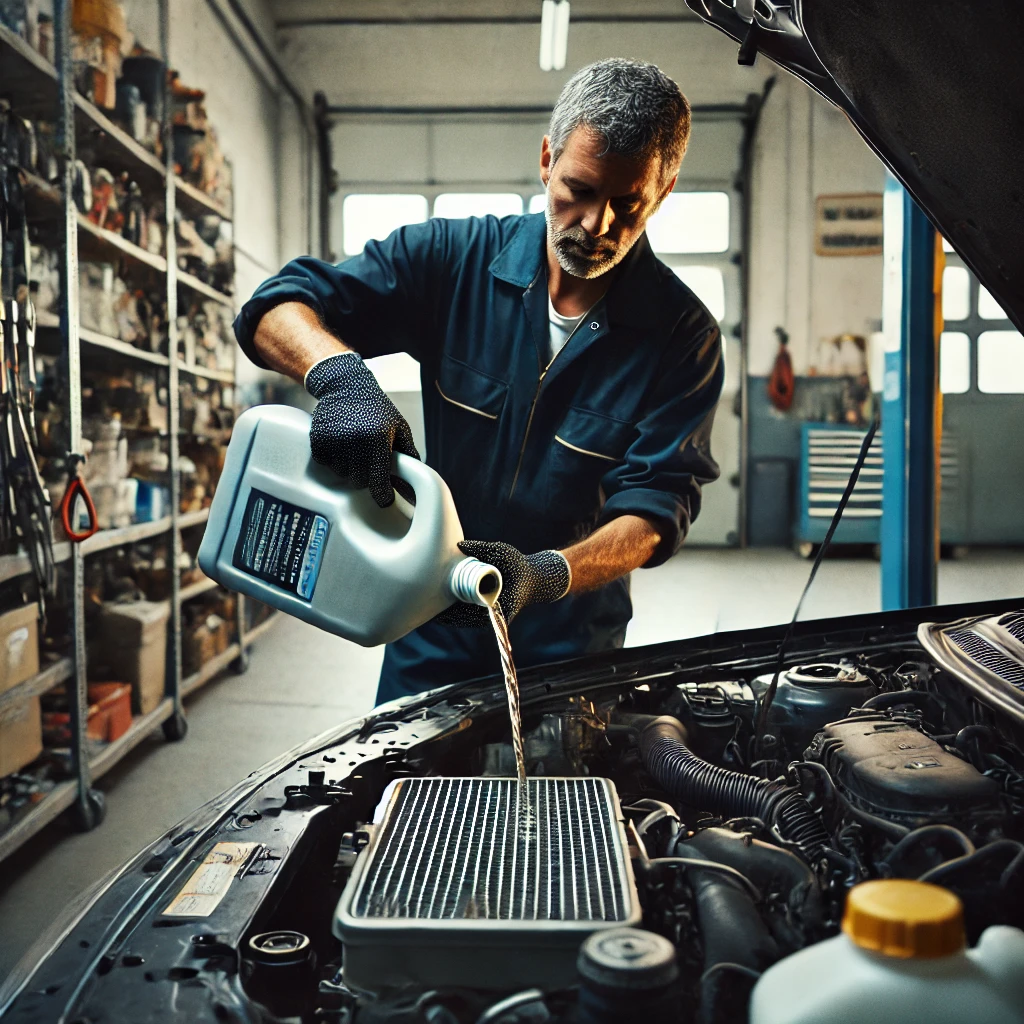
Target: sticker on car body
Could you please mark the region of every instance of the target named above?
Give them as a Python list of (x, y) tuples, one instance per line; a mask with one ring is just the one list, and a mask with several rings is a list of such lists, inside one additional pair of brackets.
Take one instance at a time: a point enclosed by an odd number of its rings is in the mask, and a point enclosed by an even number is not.
[(213, 847), (163, 913), (170, 916), (207, 917), (214, 911), (228, 891), (232, 881), (245, 865), (260, 844), (251, 842), (247, 843), (220, 842)]

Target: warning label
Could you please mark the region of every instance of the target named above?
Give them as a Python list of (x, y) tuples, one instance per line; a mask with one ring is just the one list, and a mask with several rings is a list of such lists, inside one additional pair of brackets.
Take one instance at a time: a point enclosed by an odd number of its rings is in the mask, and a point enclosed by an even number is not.
[(230, 887), (232, 881), (247, 862), (259, 844), (222, 842), (216, 844), (163, 913), (169, 916), (185, 916), (202, 917), (209, 916), (221, 901)]
[(249, 496), (232, 564), (246, 573), (309, 601), (314, 591), (330, 524), (324, 517), (253, 488)]

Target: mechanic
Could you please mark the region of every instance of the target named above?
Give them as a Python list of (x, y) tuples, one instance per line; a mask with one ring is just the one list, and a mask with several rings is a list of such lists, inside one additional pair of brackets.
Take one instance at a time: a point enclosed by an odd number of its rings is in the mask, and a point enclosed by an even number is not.
[[(622, 647), (631, 613), (628, 573), (661, 564), (678, 550), (701, 505), (701, 486), (719, 476), (708, 441), (724, 373), (719, 326), (690, 290), (653, 255), (644, 226), (674, 186), (690, 131), (690, 107), (676, 84), (653, 65), (612, 58), (584, 67), (567, 83), (553, 111), (540, 154), (540, 177), (547, 191), (547, 214), (430, 221), (401, 228), (338, 266), (310, 257), (297, 258), (257, 289), (234, 323), (239, 344), (255, 364), (288, 374), (317, 399), (310, 436), (312, 456), (386, 507), (395, 499), (389, 469), (392, 450), (419, 457), (408, 425), (361, 358), (403, 351), (420, 363), (427, 462), (446, 479), (467, 537), (461, 550), (498, 567), (505, 581), (500, 600), (520, 668)], [(386, 648), (377, 702), (497, 671), (498, 653), (489, 627), (484, 609), (459, 604)]]

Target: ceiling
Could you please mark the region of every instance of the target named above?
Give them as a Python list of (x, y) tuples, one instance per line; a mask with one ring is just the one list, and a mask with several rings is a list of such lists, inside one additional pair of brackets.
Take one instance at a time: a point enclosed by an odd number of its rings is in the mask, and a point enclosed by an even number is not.
[[(267, 0), (278, 26), (346, 22), (370, 22), (473, 21), (540, 20), (541, 0)], [(599, 20), (698, 20), (687, 9), (683, 0), (646, 0), (640, 3), (635, 0), (571, 0), (571, 16), (574, 21)]]

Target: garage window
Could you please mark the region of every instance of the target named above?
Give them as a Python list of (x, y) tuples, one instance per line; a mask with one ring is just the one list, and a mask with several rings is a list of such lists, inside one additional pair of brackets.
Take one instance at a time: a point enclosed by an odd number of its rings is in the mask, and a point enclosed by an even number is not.
[(729, 246), (730, 207), (728, 194), (721, 192), (677, 192), (669, 195), (647, 224), (647, 234), (654, 251), (658, 253), (710, 253), (725, 252)]
[(346, 255), (353, 256), (362, 252), (367, 240), (383, 240), (394, 230), (405, 225), (424, 222), (427, 218), (428, 204), (425, 196), (417, 194), (350, 194), (343, 200), (343, 250)]
[(696, 295), (704, 304), (715, 319), (721, 322), (725, 316), (725, 285), (722, 271), (716, 267), (702, 266), (674, 266), (673, 271)]
[(978, 339), (978, 389), (984, 393), (1015, 394), (1024, 393), (1024, 336), (1015, 331), (990, 331), (981, 333)]
[(970, 337), (964, 332), (942, 332), (940, 340), (940, 364), (939, 368), (940, 390), (946, 394), (965, 394), (970, 388)]
[(433, 217), (452, 218), (483, 217), (490, 214), (499, 217), (522, 214), (523, 210), (523, 200), (520, 195), (513, 193), (442, 193), (435, 198), (433, 212)]
[(958, 321), (967, 319), (970, 313), (970, 283), (968, 271), (964, 267), (948, 266), (943, 270), (942, 287), (942, 313), (944, 320)]
[(995, 319), (999, 320), (1006, 319), (1006, 313), (993, 297), (986, 287), (980, 285), (979, 289), (978, 308), (978, 315), (984, 319)]

